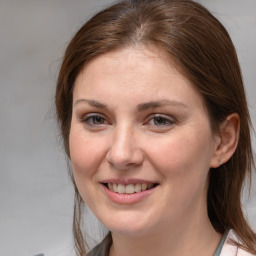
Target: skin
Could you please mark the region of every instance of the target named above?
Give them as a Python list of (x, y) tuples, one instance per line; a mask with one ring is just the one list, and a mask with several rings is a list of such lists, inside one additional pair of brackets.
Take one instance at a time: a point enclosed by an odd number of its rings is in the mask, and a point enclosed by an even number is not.
[[(89, 62), (78, 76), (75, 83), (73, 95), (73, 109), (69, 142), (71, 158), (76, 185), (83, 199), (98, 219), (112, 232), (113, 244), (111, 248), (110, 255), (124, 256), (129, 255), (170, 255), (174, 256), (197, 255), (212, 255), (216, 249), (221, 237), (213, 228), (208, 218), (206, 198), (208, 185), (208, 173), (210, 168), (218, 167), (220, 161), (225, 162), (232, 154), (236, 145), (235, 137), (237, 133), (233, 127), (238, 127), (238, 118), (231, 116), (223, 125), (223, 136), (226, 135), (225, 140), (212, 132), (207, 111), (201, 96), (190, 82), (178, 71), (174, 62), (166, 58), (164, 53), (153, 47), (136, 46), (122, 49), (107, 53), (96, 58)], [(112, 178), (121, 179), (138, 178), (159, 184), (149, 196), (134, 204), (119, 204), (111, 201), (102, 188), (101, 181)], [(156, 106), (145, 107), (148, 102), (161, 102)], [(230, 142), (232, 137), (233, 143), (231, 149)]]

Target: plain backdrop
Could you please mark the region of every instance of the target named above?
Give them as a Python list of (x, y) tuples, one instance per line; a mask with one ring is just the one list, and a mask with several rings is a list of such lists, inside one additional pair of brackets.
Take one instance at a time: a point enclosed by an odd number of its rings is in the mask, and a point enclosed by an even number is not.
[[(67, 173), (66, 160), (59, 139), (59, 135), (54, 118), (54, 98), (55, 84), (63, 53), (67, 44), (78, 28), (97, 11), (108, 5), (112, 1), (74, 0), (0, 0), (0, 149), (0, 256), (30, 256), (43, 253), (47, 256), (58, 256), (71, 255), (72, 245), (72, 230), (73, 190)], [(224, 24), (230, 33), (237, 49), (242, 69), (254, 126), (256, 125), (256, 69), (256, 0), (201, 0)], [(246, 196), (244, 202), (244, 208), (252, 226), (256, 231), (256, 184), (255, 177), (250, 201)], [(89, 222), (94, 223), (93, 215), (89, 215)], [(93, 231), (98, 227), (92, 226)]]

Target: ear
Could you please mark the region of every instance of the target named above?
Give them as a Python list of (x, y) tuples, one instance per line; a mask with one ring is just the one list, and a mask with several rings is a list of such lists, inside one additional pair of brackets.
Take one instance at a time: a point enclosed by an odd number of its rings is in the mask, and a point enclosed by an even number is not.
[(231, 158), (235, 151), (236, 150), (239, 138), (240, 126), (240, 118), (238, 114), (234, 113), (230, 115), (221, 123), (220, 127), (220, 133), (216, 136), (219, 137), (215, 140), (213, 156), (212, 156), (210, 168), (216, 168), (225, 163)]

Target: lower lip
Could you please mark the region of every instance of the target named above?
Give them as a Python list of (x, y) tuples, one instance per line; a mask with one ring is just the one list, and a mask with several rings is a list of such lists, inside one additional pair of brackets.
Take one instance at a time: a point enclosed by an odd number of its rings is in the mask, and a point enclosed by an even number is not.
[(150, 194), (154, 192), (154, 190), (158, 187), (154, 187), (148, 190), (143, 191), (131, 194), (120, 194), (112, 191), (105, 186), (106, 185), (101, 184), (102, 187), (106, 195), (114, 202), (120, 204), (132, 204), (137, 203), (148, 197)]

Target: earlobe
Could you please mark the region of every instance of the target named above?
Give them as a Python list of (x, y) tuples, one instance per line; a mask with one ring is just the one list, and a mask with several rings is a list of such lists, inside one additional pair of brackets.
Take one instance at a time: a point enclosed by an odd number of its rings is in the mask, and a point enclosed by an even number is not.
[(240, 118), (238, 114), (236, 113), (230, 114), (232, 115), (227, 116), (225, 120), (221, 123), (220, 128), (219, 139), (216, 144), (215, 150), (212, 159), (210, 168), (216, 168), (225, 163), (231, 158), (235, 151), (238, 143), (239, 138), (240, 126)]

